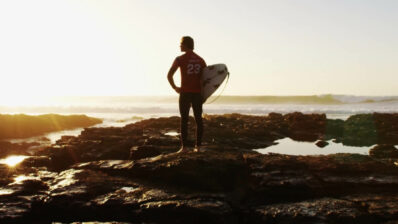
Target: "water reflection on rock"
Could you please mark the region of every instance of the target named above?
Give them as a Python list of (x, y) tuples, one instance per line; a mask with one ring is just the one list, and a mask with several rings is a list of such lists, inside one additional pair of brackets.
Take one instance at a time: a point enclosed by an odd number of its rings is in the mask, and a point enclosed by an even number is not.
[(0, 195), (8, 195), (14, 193), (14, 191), (10, 189), (0, 189)]
[(14, 178), (14, 182), (11, 184), (20, 184), (25, 181), (28, 180), (40, 180), (40, 178), (36, 176), (30, 176), (20, 175)]
[(2, 159), (0, 159), (0, 164), (5, 164), (11, 167), (15, 166), (20, 163), (27, 158), (28, 158), (28, 156), (16, 155), (12, 156), (10, 156), (6, 158)]

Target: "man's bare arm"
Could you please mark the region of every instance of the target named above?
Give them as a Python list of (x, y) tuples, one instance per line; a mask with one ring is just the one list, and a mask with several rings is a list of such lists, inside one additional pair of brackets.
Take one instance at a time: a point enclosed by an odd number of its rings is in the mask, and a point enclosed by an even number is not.
[(173, 64), (169, 70), (167, 77), (170, 84), (173, 89), (176, 90), (177, 93), (179, 93), (179, 88), (175, 85), (173, 77), (175, 73), (178, 68), (177, 61), (175, 60)]

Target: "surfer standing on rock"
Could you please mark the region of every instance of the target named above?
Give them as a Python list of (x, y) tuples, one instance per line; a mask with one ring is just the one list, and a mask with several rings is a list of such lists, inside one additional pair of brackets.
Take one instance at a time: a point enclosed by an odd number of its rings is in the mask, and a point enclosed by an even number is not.
[[(188, 36), (184, 36), (181, 40), (180, 49), (184, 54), (175, 59), (168, 73), (168, 80), (171, 86), (179, 95), (179, 108), (181, 119), (180, 123), (181, 135), (181, 149), (177, 152), (180, 153), (188, 151), (187, 146), (188, 123), (190, 107), (192, 105), (196, 126), (196, 142), (194, 150), (195, 152), (199, 152), (200, 150), (203, 132), (202, 110), (201, 81), (202, 70), (206, 67), (205, 61), (193, 51), (194, 47), (194, 42), (192, 38)], [(178, 68), (180, 68), (181, 76), (181, 83), (180, 87), (177, 87), (174, 82), (173, 77)]]

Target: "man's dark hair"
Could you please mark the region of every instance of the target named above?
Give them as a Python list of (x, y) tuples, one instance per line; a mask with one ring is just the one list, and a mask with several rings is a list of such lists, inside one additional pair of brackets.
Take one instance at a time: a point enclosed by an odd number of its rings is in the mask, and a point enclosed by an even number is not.
[(192, 38), (189, 36), (186, 36), (182, 37), (181, 43), (186, 47), (192, 50), (194, 49), (194, 42), (193, 38)]

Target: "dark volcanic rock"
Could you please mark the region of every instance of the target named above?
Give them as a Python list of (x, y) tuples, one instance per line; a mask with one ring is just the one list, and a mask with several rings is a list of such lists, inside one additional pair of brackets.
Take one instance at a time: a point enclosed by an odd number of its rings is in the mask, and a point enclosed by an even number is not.
[(143, 146), (135, 146), (131, 148), (130, 153), (130, 157), (128, 158), (135, 160), (145, 158), (158, 156), (162, 154), (174, 153), (178, 151), (179, 149), (178, 147), (172, 146), (166, 147), (168, 146), (157, 146), (149, 145), (145, 145)]
[(326, 124), (326, 129), (324, 139), (334, 139), (338, 140), (341, 139), (344, 134), (344, 121), (340, 119), (327, 119)]
[(369, 219), (368, 214), (362, 205), (346, 200), (331, 198), (321, 198), (306, 201), (302, 201), (294, 203), (273, 204), (255, 209), (258, 217), (257, 223), (261, 223), (375, 223), (375, 219)]
[(323, 140), (319, 140), (315, 143), (318, 147), (323, 148), (328, 145), (329, 145), (329, 143)]
[(222, 153), (212, 152), (210, 156), (208, 153), (191, 153), (182, 154), (172, 154), (134, 161), (122, 162), (114, 166), (110, 166), (95, 162), (81, 164), (74, 168), (83, 169), (99, 169), (105, 172), (112, 172), (115, 170), (119, 173), (123, 173), (123, 175), (145, 180), (153, 183), (164, 184), (168, 186), (173, 186), (177, 188), (190, 189), (194, 189), (204, 191), (225, 191), (239, 187), (246, 187), (242, 184), (247, 184), (248, 174), (248, 168), (241, 154), (237, 153), (230, 153), (224, 152)]
[(251, 166), (251, 173), (255, 178), (256, 188), (252, 193), (252, 201), (257, 201), (258, 204), (292, 201), (297, 201), (308, 198), (331, 196), (336, 197), (345, 195), (376, 192), (380, 193), (395, 192), (394, 186), (398, 186), (398, 180), (393, 179), (398, 173), (398, 167), (394, 167), (394, 164), (376, 161), (367, 156), (351, 154), (338, 154), (327, 156), (290, 156), (277, 154), (260, 157), (254, 155), (246, 155), (246, 160)]
[(337, 143), (342, 143), (342, 140), (339, 138), (335, 138), (337, 139), (333, 139), (332, 142)]
[(345, 145), (360, 146), (370, 146), (377, 143), (378, 138), (374, 118), (372, 114), (361, 114), (357, 115), (354, 115), (350, 117), (345, 121), (344, 126), (344, 131), (343, 142)]
[[(165, 134), (179, 131), (179, 118), (175, 117), (144, 120), (124, 127), (86, 128), (78, 137), (66, 136), (47, 148), (33, 151), (34, 154), (15, 167), (0, 164), (0, 223), (50, 223), (54, 222), (69, 223), (86, 221), (140, 223), (374, 223), (390, 223), (398, 220), (397, 190), (398, 186), (398, 166), (394, 164), (396, 149), (393, 149), (396, 128), (395, 115), (381, 114), (354, 116), (346, 121), (326, 119), (324, 115), (294, 113), (284, 115), (271, 112), (268, 116), (252, 116), (235, 114), (223, 115), (206, 115), (204, 120), (205, 130), (203, 151), (199, 153), (190, 152), (181, 154), (174, 153), (179, 149), (179, 137)], [(355, 154), (336, 154), (324, 156), (295, 156), (276, 154), (263, 155), (250, 150), (256, 148), (264, 148), (285, 137), (301, 140), (312, 141), (335, 139), (357, 145), (381, 142), (379, 146), (371, 150), (371, 156)], [(193, 143), (194, 128), (191, 122), (189, 131), (191, 143)], [(390, 117), (393, 122), (387, 122)]]
[(378, 143), (393, 144), (398, 145), (398, 114), (392, 114), (374, 113), (373, 116), (375, 121), (375, 125), (377, 129)]
[(370, 149), (369, 154), (371, 156), (377, 158), (398, 158), (398, 149), (393, 145), (383, 144), (381, 145), (377, 145)]
[(350, 117), (345, 121), (344, 125), (343, 142), (345, 145), (362, 146), (370, 146), (376, 144), (398, 144), (398, 114), (390, 114), (375, 113), (371, 114), (364, 114), (354, 115)]
[(302, 141), (314, 141), (318, 139), (324, 135), (326, 127), (326, 114), (317, 114), (305, 115), (296, 111), (295, 113), (288, 114), (284, 116), (285, 121), (288, 126), (288, 137), (289, 137), (295, 140)]

